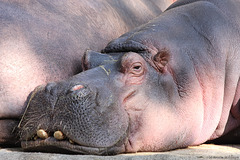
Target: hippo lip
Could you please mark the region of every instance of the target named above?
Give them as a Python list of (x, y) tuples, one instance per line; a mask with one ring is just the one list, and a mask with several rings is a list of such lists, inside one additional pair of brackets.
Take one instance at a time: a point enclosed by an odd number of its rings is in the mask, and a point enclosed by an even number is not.
[(22, 148), (26, 151), (32, 151), (51, 152), (58, 153), (77, 154), (85, 154), (104, 155), (111, 155), (120, 153), (125, 152), (125, 143), (119, 146), (105, 147), (97, 147), (83, 146), (76, 143), (72, 144), (68, 141), (66, 140), (62, 141), (56, 140), (56, 139), (52, 137), (48, 137), (48, 138), (44, 140), (40, 139), (33, 141), (34, 140), (26, 141), (22, 141), (21, 144)]
[[(127, 140), (129, 124), (126, 124), (126, 130), (122, 132), (118, 135), (112, 141), (108, 142), (99, 143), (95, 142), (87, 143), (89, 142), (83, 140), (84, 135), (78, 139), (75, 133), (70, 133), (68, 129), (66, 129), (67, 120), (66, 123), (62, 124), (63, 118), (62, 121), (56, 118), (66, 116), (66, 113), (74, 113), (72, 112), (66, 112), (61, 111), (54, 114), (49, 113), (45, 122), (45, 119), (41, 117), (44, 121), (40, 121), (40, 126), (35, 120), (36, 116), (32, 116), (31, 111), (36, 112), (32, 106), (36, 106), (32, 102), (31, 105), (25, 112), (19, 125), (20, 131), (19, 130), (21, 144), (22, 148), (26, 151), (35, 151), (61, 153), (87, 154), (102, 155), (111, 155), (125, 152), (125, 145)], [(63, 96), (55, 95), (51, 102), (49, 102), (50, 106), (57, 111), (59, 111), (58, 107), (64, 105), (70, 107), (67, 109), (71, 109), (71, 105), (76, 103), (78, 107), (78, 102), (85, 102), (85, 100), (81, 101), (79, 94), (82, 95), (83, 86), (75, 85), (67, 96)], [(60, 140), (55, 138), (54, 133), (61, 130), (64, 135), (64, 139)], [(40, 99), (42, 94), (43, 96), (46, 92), (42, 93), (42, 90), (36, 90), (29, 101), (28, 103), (29, 105), (31, 101), (35, 97), (35, 92), (39, 91), (38, 95)], [(38, 130), (43, 130), (48, 133), (46, 137), (42, 137), (37, 134)], [(95, 94), (86, 94), (91, 96), (90, 100), (96, 100), (97, 91), (93, 92)], [(46, 123), (48, 124), (47, 127), (41, 127), (41, 124), (45, 125)], [(87, 103), (81, 103), (79, 106), (84, 104), (84, 109)], [(31, 126), (37, 126), (37, 125), (41, 128), (37, 128)], [(73, 139), (74, 143), (68, 141)], [(92, 124), (84, 123), (86, 125), (90, 125)], [(93, 88), (87, 87), (89, 90)], [(37, 113), (41, 113), (42, 109)], [(43, 100), (45, 97), (44, 95), (42, 98)], [(47, 123), (48, 121), (52, 123)], [(92, 104), (95, 106), (95, 103)], [(50, 119), (47, 118), (50, 117)]]
[[(57, 152), (62, 152), (63, 149), (66, 153), (72, 153), (91, 154), (101, 154), (107, 149), (105, 148), (98, 148), (83, 146), (75, 144), (72, 144), (67, 141), (59, 141), (53, 138), (54, 137), (50, 137), (44, 140), (28, 141), (22, 141), (21, 144), (22, 148), (27, 151), (37, 151), (50, 152), (48, 151)], [(48, 148), (54, 148), (53, 150), (51, 149), (51, 150)]]
[(128, 128), (126, 132), (122, 135), (116, 143), (111, 146), (105, 147), (99, 147), (89, 146), (83, 145), (73, 141), (68, 137), (64, 135), (64, 139), (60, 140), (57, 139), (50, 135), (48, 138), (44, 139), (39, 138), (39, 137), (35, 139), (36, 136), (33, 138), (26, 140), (22, 140), (21, 143), (21, 147), (26, 151), (48, 152), (57, 153), (78, 154), (83, 154), (87, 155), (91, 154), (96, 155), (113, 155), (121, 153), (126, 152), (126, 144), (128, 144), (128, 135), (129, 125)]

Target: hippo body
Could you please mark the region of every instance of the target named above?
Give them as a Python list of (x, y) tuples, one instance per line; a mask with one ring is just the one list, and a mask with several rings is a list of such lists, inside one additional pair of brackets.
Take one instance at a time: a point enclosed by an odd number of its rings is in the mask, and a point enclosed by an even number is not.
[[(240, 95), (239, 80), (240, 70), (239, 66), (240, 56), (240, 31), (240, 2), (236, 0), (227, 1), (223, 0), (179, 0), (158, 17), (148, 23), (133, 30), (112, 41), (103, 49), (101, 53), (93, 51), (86, 51), (82, 61), (84, 72), (76, 75), (67, 80), (38, 87), (30, 94), (27, 103), (27, 108), (19, 125), (22, 148), (29, 150), (49, 151), (48, 148), (60, 148), (64, 150), (86, 154), (114, 154), (126, 152), (153, 151), (163, 151), (186, 147), (192, 145), (199, 145), (209, 140), (213, 140), (222, 136), (239, 127), (240, 123), (239, 100)], [(60, 131), (66, 137), (60, 140), (55, 135), (55, 131)], [(36, 133), (41, 130), (48, 136), (43, 138)]]
[(40, 0), (28, 1), (23, 0), (13, 1), (6, 1), (2, 0), (0, 3), (0, 89), (0, 144), (12, 143), (13, 135), (11, 134), (13, 127), (18, 123), (20, 116), (24, 110), (23, 105), (27, 98), (27, 95), (37, 86), (49, 82), (67, 78), (81, 72), (81, 59), (85, 50), (90, 48), (99, 51), (111, 40), (117, 37), (135, 27), (146, 22), (160, 14), (163, 9), (170, 5), (171, 1), (161, 0), (154, 0), (150, 1), (144, 0), (121, 0), (117, 1), (109, 0), (97, 0), (91, 1), (79, 0), (65, 1), (61, 2), (57, 1), (44, 1)]

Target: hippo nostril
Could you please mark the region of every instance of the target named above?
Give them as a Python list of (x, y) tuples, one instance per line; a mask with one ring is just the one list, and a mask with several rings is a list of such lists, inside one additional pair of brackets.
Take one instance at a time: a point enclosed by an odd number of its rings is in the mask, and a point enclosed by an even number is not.
[(75, 85), (75, 86), (70, 89), (69, 89), (67, 93), (74, 97), (78, 99), (81, 98), (85, 97), (85, 96), (89, 95), (90, 91), (89, 88), (86, 87), (82, 85)]
[(79, 90), (85, 87), (82, 85), (77, 85), (73, 87), (69, 90), (72, 91), (74, 91)]

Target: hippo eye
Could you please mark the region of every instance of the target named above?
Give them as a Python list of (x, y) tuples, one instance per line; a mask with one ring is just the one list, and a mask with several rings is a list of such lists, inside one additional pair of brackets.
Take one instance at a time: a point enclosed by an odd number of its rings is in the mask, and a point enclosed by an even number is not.
[(135, 66), (132, 68), (136, 71), (139, 71), (141, 68), (141, 66)]
[(143, 72), (143, 68), (141, 63), (137, 62), (135, 63), (133, 63), (130, 70), (132, 74), (142, 74)]

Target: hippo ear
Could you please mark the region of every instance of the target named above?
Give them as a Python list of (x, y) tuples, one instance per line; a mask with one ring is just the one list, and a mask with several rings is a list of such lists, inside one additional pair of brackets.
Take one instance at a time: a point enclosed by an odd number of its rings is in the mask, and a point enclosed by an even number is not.
[(82, 67), (84, 71), (89, 69), (97, 67), (101, 65), (103, 65), (104, 62), (108, 60), (109, 60), (109, 59), (108, 55), (100, 53), (101, 52), (97, 52), (90, 50), (86, 50), (83, 56), (82, 61)]
[(153, 61), (155, 65), (160, 72), (164, 72), (164, 71), (166, 67), (165, 67), (168, 63), (170, 55), (169, 57), (169, 51), (165, 49), (160, 51), (155, 55), (153, 57)]

